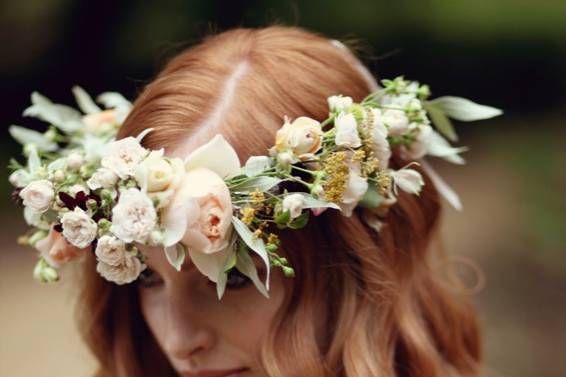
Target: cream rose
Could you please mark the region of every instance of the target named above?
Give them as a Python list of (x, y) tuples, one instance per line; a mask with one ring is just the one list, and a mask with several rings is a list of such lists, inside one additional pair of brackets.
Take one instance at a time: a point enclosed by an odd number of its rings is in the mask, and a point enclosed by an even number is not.
[(112, 265), (99, 260), (96, 269), (99, 274), (107, 280), (115, 283), (119, 285), (130, 283), (138, 278), (141, 272), (146, 268), (146, 264), (142, 264), (138, 258), (130, 253), (126, 252), (120, 264)]
[(102, 166), (115, 172), (119, 177), (123, 179), (133, 175), (135, 167), (145, 158), (148, 152), (145, 148), (142, 147), (137, 139), (132, 137), (128, 137), (113, 142), (109, 144), (102, 158), (101, 163)]
[(111, 170), (106, 168), (99, 168), (89, 179), (86, 183), (91, 190), (96, 190), (100, 188), (110, 188), (114, 187), (117, 182), (119, 177)]
[(276, 134), (276, 142), (275, 147), (278, 152), (290, 151), (300, 158), (316, 153), (321, 147), (323, 132), (320, 123), (313, 119), (306, 117), (299, 117), (290, 124), (286, 117), (283, 127), (278, 130)]
[(153, 203), (149, 197), (136, 188), (131, 188), (121, 192), (118, 202), (112, 210), (112, 221), (111, 232), (123, 241), (128, 243), (134, 241), (144, 243), (157, 224), (157, 215)]
[(79, 248), (86, 248), (95, 239), (97, 232), (97, 225), (83, 210), (78, 207), (76, 207), (73, 212), (66, 212), (61, 219), (61, 223), (63, 228), (63, 236), (73, 245)]
[(140, 164), (136, 166), (134, 175), (141, 187), (149, 192), (157, 192), (166, 190), (173, 180), (174, 176), (174, 170), (170, 163), (163, 157), (163, 150), (152, 151)]
[(342, 112), (336, 118), (334, 122), (335, 126), (336, 133), (335, 140), (336, 145), (346, 147), (356, 148), (361, 146), (361, 140), (357, 128), (357, 123), (354, 115), (350, 113), (346, 113)]
[(98, 260), (109, 265), (116, 266), (120, 265), (126, 257), (126, 246), (124, 242), (120, 240), (113, 236), (105, 235), (98, 239), (97, 246), (95, 250), (95, 253)]
[(83, 254), (89, 249), (87, 248), (79, 248), (71, 244), (65, 239), (61, 233), (51, 228), (48, 236), (39, 241), (35, 245), (36, 248), (48, 263), (53, 267), (57, 267), (61, 264), (66, 263)]
[(42, 213), (48, 210), (54, 198), (54, 192), (52, 183), (47, 180), (38, 180), (30, 183), (23, 189), (20, 191), (19, 195), (23, 200), (23, 205), (38, 213)]
[(205, 168), (195, 168), (186, 173), (172, 199), (171, 203), (165, 210), (162, 223), (164, 230), (164, 243), (166, 247), (172, 246), (181, 241), (190, 250), (206, 254), (210, 254), (223, 250), (228, 244), (228, 238), (232, 228), (231, 224), (232, 208), (230, 193), (224, 181), (214, 172)]
[(304, 199), (303, 195), (299, 194), (291, 194), (286, 196), (283, 200), (282, 205), (283, 211), (289, 210), (291, 220), (296, 218), (301, 215), (304, 204)]

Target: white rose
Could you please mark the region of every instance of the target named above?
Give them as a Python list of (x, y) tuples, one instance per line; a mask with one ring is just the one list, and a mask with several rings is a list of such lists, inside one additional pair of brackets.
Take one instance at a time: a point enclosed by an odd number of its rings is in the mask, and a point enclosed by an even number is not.
[(67, 156), (67, 165), (70, 169), (74, 170), (78, 170), (83, 164), (84, 160), (81, 154), (77, 152), (73, 152)]
[(336, 145), (341, 146), (355, 148), (361, 146), (361, 140), (358, 133), (356, 120), (353, 114), (341, 112), (337, 117), (335, 121), (335, 126), (336, 132), (335, 141)]
[(120, 265), (124, 260), (126, 258), (125, 253), (126, 255), (125, 243), (113, 236), (106, 235), (98, 239), (97, 246), (95, 252), (98, 260), (109, 265), (116, 266)]
[(129, 137), (112, 142), (109, 144), (102, 158), (101, 163), (102, 166), (115, 172), (119, 177), (123, 179), (133, 175), (135, 167), (145, 158), (148, 153), (146, 149), (142, 147), (137, 139), (133, 137)]
[(304, 197), (300, 194), (291, 194), (286, 196), (283, 200), (282, 205), (283, 211), (289, 210), (290, 214), (290, 220), (294, 219), (300, 216), (304, 205)]
[(331, 112), (340, 112), (350, 107), (353, 103), (353, 102), (352, 98), (347, 96), (338, 95), (336, 96), (332, 96), (327, 99), (329, 107)]
[(99, 168), (91, 177), (86, 183), (90, 189), (95, 190), (102, 188), (112, 188), (117, 182), (119, 177), (111, 170), (106, 168)]
[(76, 207), (73, 212), (66, 212), (61, 219), (61, 223), (63, 228), (63, 236), (73, 245), (81, 249), (87, 247), (95, 238), (97, 234), (97, 225), (91, 217), (86, 214), (83, 210), (78, 207)]
[(408, 129), (409, 121), (404, 111), (400, 110), (395, 110), (392, 109), (383, 111), (382, 120), (389, 128), (389, 134), (396, 136), (400, 136), (404, 134)]
[(54, 192), (52, 183), (47, 180), (38, 180), (30, 183), (23, 189), (20, 191), (19, 195), (23, 200), (23, 204), (27, 207), (38, 213), (42, 213), (48, 210), (54, 197)]
[(157, 220), (157, 215), (153, 203), (149, 197), (136, 188), (131, 188), (121, 192), (117, 205), (112, 209), (112, 222), (111, 231), (119, 238), (125, 242), (137, 242), (144, 243), (152, 231), (155, 227)]
[(134, 176), (140, 185), (142, 189), (148, 192), (157, 192), (166, 190), (174, 178), (174, 170), (170, 163), (165, 159), (163, 157), (163, 150), (151, 151), (149, 155), (135, 168)]
[(355, 207), (365, 194), (368, 188), (368, 183), (360, 174), (360, 163), (349, 163), (349, 167), (350, 167), (347, 185), (342, 197), (342, 201), (338, 204), (340, 207), (344, 216), (350, 217)]
[(99, 274), (107, 280), (115, 283), (119, 285), (130, 283), (137, 279), (140, 274), (146, 267), (146, 265), (141, 263), (139, 259), (130, 253), (125, 253), (124, 257), (121, 263), (114, 265), (108, 264), (102, 261), (98, 261), (96, 269)]

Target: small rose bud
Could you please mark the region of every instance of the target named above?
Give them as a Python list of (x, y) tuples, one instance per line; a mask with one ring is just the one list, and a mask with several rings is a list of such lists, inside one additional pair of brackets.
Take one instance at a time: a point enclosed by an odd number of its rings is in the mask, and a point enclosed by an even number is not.
[(283, 153), (278, 154), (277, 158), (280, 165), (284, 167), (285, 167), (289, 166), (292, 162), (292, 157), (290, 153), (286, 152), (281, 152)]
[(82, 155), (76, 152), (72, 152), (67, 158), (67, 164), (70, 169), (74, 170), (78, 170), (82, 166), (84, 161)]
[(56, 170), (53, 174), (53, 180), (58, 183), (63, 182), (65, 179), (65, 173), (61, 170)]

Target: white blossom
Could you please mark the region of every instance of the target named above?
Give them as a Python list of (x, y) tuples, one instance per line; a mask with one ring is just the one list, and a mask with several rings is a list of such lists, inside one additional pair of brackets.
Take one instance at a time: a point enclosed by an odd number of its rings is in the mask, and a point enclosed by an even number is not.
[(351, 106), (352, 106), (353, 102), (352, 98), (347, 96), (338, 95), (336, 96), (332, 96), (327, 99), (329, 107), (331, 112), (340, 112), (345, 110)]
[(125, 253), (122, 262), (116, 265), (112, 265), (99, 260), (96, 269), (98, 273), (108, 281), (121, 285), (129, 283), (137, 279), (142, 271), (146, 268), (146, 265), (141, 263), (138, 258), (130, 253)]
[(291, 194), (286, 196), (283, 200), (282, 205), (283, 211), (290, 211), (290, 219), (293, 220), (301, 215), (304, 203), (304, 199), (303, 195), (299, 194)]
[(335, 124), (336, 133), (335, 140), (336, 145), (346, 147), (356, 148), (361, 146), (361, 140), (358, 133), (356, 120), (353, 114), (347, 113), (342, 112), (336, 117)]

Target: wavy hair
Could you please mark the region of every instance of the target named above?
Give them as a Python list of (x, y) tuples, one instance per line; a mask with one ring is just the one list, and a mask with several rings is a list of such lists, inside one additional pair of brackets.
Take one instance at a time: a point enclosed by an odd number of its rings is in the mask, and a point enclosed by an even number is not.
[[(431, 247), (436, 236), (441, 213), (438, 194), (425, 171), (421, 171), (426, 183), (420, 196), (400, 194), (398, 202), (390, 211), (379, 234), (366, 225), (358, 209), (349, 219), (334, 211), (326, 211), (301, 231), (282, 231), (284, 251), (297, 272), (263, 346), (262, 363), (266, 374), (274, 377), (303, 376), (316, 377), (479, 376), (481, 353), (480, 335), (475, 311), (469, 296), (459, 283), (452, 280), (437, 267), (444, 257), (441, 250)], [(144, 141), (146, 147), (171, 149), (198, 133), (204, 127), (216, 127), (234, 147), (242, 161), (251, 155), (265, 154), (286, 114), (291, 118), (303, 115), (322, 120), (328, 116), (326, 97), (343, 93), (358, 102), (375, 89), (375, 82), (357, 58), (344, 45), (298, 27), (275, 26), (257, 29), (235, 29), (205, 38), (201, 43), (177, 55), (140, 93), (129, 116), (120, 130), (119, 137), (135, 135), (150, 127), (155, 129)], [(96, 275), (94, 257), (90, 256), (85, 265), (80, 317), (83, 336), (100, 363), (98, 377), (175, 375), (142, 319), (135, 287), (112, 285)], [(314, 324), (321, 321), (325, 324), (322, 339), (317, 339)], [(395, 152), (391, 164), (397, 168), (407, 164)]]

